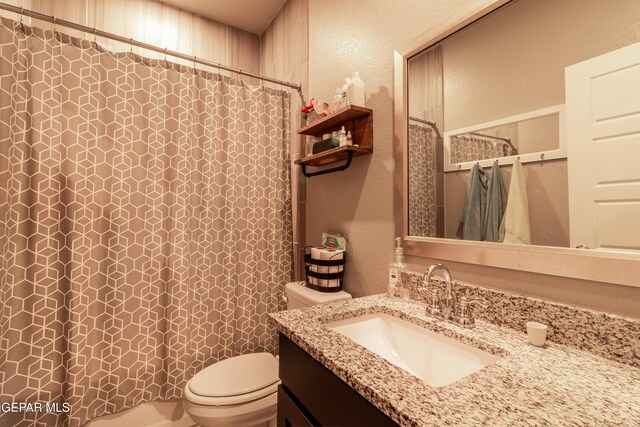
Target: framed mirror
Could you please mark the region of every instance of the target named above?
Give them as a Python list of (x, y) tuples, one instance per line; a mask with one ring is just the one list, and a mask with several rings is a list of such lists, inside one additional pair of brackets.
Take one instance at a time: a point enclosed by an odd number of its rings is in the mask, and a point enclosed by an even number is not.
[[(476, 2), (465, 18), (430, 30), (395, 54), (395, 136), (404, 163), (395, 180), (403, 195), (403, 211), (397, 222), (404, 234), (409, 254), (561, 276), (640, 286), (640, 167), (640, 138), (626, 135), (640, 135), (640, 122), (635, 117), (640, 109), (640, 64), (640, 56), (617, 67), (615, 53), (640, 43), (640, 3), (633, 0), (617, 0), (611, 4), (594, 0), (516, 0)], [(511, 187), (516, 161), (519, 169), (517, 181), (529, 206), (519, 207), (517, 221), (527, 223), (530, 240), (485, 239), (485, 235), (460, 232), (469, 221), (462, 221), (471, 199), (476, 204), (470, 184), (480, 174), (488, 183), (493, 175), (500, 176), (507, 200), (517, 198)], [(504, 211), (477, 222), (498, 222), (504, 235), (510, 233)], [(605, 129), (610, 133), (589, 137), (581, 134), (590, 126)], [(594, 71), (598, 61), (610, 67), (582, 78), (581, 73)], [(580, 79), (590, 82), (581, 95), (577, 90)], [(617, 129), (609, 130), (621, 117), (628, 121)], [(585, 162), (585, 152), (596, 152)], [(625, 56), (634, 57), (633, 51), (627, 49)]]

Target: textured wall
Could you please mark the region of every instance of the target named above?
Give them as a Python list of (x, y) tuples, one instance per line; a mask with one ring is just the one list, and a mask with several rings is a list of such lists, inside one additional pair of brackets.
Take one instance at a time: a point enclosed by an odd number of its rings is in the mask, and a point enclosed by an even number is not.
[(336, 231), (346, 233), (349, 238), (349, 259), (346, 269), (345, 289), (355, 296), (384, 292), (387, 285), (387, 266), (393, 259), (394, 220), (393, 213), (393, 56), (394, 50), (469, 3), (465, 0), (442, 2), (436, 0), (422, 1), (415, 0), (398, 2), (390, 0), (328, 0), (309, 2), (309, 72), (310, 96), (332, 99), (336, 87), (355, 70), (359, 70), (366, 86), (366, 106), (374, 109), (374, 155), (356, 158), (347, 171), (315, 177), (307, 180), (307, 244), (319, 245), (322, 231)]
[[(309, 67), (309, 45), (308, 41), (309, 27), (309, 0), (288, 0), (261, 37), (261, 70), (265, 75), (287, 81), (301, 83), (305, 101), (309, 99), (308, 71)], [(306, 190), (305, 179), (300, 172), (299, 166), (292, 164), (291, 168), (293, 211), (293, 220), (294, 228), (293, 233), (294, 251), (296, 255), (295, 264), (295, 278), (302, 279), (304, 270), (302, 254), (304, 250), (305, 234), (306, 202)], [(301, 145), (305, 139), (297, 134), (297, 130), (300, 126), (300, 111), (301, 100), (299, 95), (292, 91), (290, 118), (292, 148), (291, 146), (292, 161), (300, 156)]]

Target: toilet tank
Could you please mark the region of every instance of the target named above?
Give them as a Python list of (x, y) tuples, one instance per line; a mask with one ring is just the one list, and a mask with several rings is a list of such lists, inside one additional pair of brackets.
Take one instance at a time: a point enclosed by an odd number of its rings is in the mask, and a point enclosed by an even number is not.
[(293, 282), (285, 284), (285, 294), (287, 298), (287, 309), (293, 309), (308, 306), (334, 302), (350, 299), (352, 298), (350, 294), (343, 291), (335, 292), (321, 292), (305, 287), (303, 282)]

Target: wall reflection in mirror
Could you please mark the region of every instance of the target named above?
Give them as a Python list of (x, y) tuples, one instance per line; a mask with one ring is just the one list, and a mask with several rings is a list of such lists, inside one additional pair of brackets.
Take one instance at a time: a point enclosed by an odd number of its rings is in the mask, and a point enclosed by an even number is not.
[[(612, 250), (640, 250), (640, 230), (640, 214), (640, 122), (587, 139), (580, 132), (591, 124), (581, 122), (580, 109), (602, 112), (602, 121), (592, 118), (595, 125), (614, 118), (631, 117), (640, 110), (639, 85), (629, 85), (640, 80), (640, 66), (625, 66), (614, 51), (629, 46), (626, 52), (639, 42), (640, 2), (633, 0), (606, 2), (595, 0), (515, 0), (410, 58), (408, 62), (408, 196), (409, 235), (565, 247), (584, 247)], [(593, 87), (587, 96), (573, 89), (583, 74)], [(601, 190), (612, 183), (624, 184), (612, 189), (604, 196)], [(598, 78), (605, 74), (609, 77), (600, 84)], [(609, 95), (597, 97), (598, 90)], [(613, 95), (625, 98), (618, 102)]]

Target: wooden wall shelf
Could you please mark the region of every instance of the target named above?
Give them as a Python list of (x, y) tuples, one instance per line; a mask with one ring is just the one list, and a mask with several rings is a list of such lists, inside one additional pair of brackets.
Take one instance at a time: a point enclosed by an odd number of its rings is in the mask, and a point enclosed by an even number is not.
[[(298, 134), (310, 135), (320, 137), (324, 134), (339, 130), (343, 125), (346, 131), (351, 132), (354, 145), (338, 147), (301, 158), (294, 163), (301, 165), (303, 174), (308, 177), (346, 170), (351, 163), (352, 158), (370, 154), (373, 152), (373, 113), (371, 109), (357, 106), (350, 106), (305, 126), (298, 130)], [(307, 173), (306, 166), (319, 167), (337, 162), (346, 160), (345, 164), (334, 168), (322, 170), (317, 172)]]

